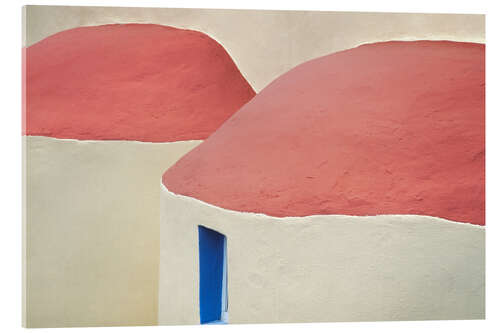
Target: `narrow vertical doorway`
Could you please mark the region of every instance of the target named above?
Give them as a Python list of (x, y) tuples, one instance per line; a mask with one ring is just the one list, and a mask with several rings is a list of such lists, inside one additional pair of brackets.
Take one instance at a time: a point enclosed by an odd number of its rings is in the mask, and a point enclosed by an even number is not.
[(224, 235), (214, 230), (202, 226), (198, 226), (199, 242), (199, 283), (200, 320), (201, 324), (223, 324), (227, 323), (228, 298), (227, 295), (227, 241)]

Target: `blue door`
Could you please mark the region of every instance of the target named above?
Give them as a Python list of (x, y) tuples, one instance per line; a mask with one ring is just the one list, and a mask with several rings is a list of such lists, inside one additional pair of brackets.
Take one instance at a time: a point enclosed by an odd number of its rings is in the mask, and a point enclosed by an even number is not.
[(227, 282), (226, 237), (222, 234), (216, 231), (202, 226), (198, 226), (199, 240), (199, 254), (200, 288), (199, 292), (200, 298), (200, 318), (201, 324), (222, 324), (227, 322)]

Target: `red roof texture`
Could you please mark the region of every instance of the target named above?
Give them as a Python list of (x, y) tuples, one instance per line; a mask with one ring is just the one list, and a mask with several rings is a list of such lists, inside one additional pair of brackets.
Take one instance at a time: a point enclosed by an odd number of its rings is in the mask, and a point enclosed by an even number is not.
[(164, 173), (163, 182), (170, 191), (195, 198), (231, 210), (262, 213), (277, 217), (325, 214), (367, 215), (390, 214), (412, 214), (436, 216), (456, 221), (485, 225), (485, 187), (484, 183), (485, 137), (484, 44), (438, 41), (407, 41), (369, 44), (316, 59), (297, 66), (274, 81), (235, 114), (211, 136)]
[(228, 118), (256, 94), (241, 74), (231, 58), (221, 45), (203, 33), (150, 24), (116, 24), (76, 28), (55, 34), (25, 49), (26, 73), (26, 125), (24, 134), (87, 140), (132, 140), (152, 142), (167, 142), (198, 139), (205, 139)]

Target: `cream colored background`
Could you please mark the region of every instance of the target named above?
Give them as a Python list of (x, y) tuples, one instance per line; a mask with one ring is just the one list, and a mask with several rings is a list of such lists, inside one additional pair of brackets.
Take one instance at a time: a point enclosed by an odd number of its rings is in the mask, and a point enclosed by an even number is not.
[(236, 212), (213, 206), (192, 198), (173, 194), (161, 185), (159, 324), (199, 324), (199, 297), (198, 224), (222, 232), (227, 238), (228, 280), (228, 323), (266, 323), (402, 320), (484, 319), (485, 286), (484, 227), (425, 216), (411, 215), (386, 215), (365, 217), (338, 215), (278, 218), (260, 214)]
[[(197, 323), (197, 286), (195, 234), (192, 229), (199, 221), (189, 219), (198, 215), (172, 211), (179, 229), (187, 228), (186, 238), (162, 243), (162, 278), (161, 296), (158, 300), (159, 222), (159, 185), (161, 173), (199, 142), (187, 142), (158, 144), (121, 141), (90, 141), (64, 140), (42, 137), (24, 137), (24, 239), (26, 257), (24, 272), (24, 320), (26, 326), (41, 327), (123, 325), (152, 325), (157, 323), (159, 301), (161, 323)], [(218, 41), (225, 47), (249, 82), (258, 91), (279, 75), (303, 61), (368, 42), (396, 39), (441, 39), (484, 42), (484, 15), (456, 15), (226, 10), (138, 8), (28, 6), (25, 10), (24, 45), (28, 46), (59, 31), (79, 26), (131, 22), (163, 24), (203, 31)], [(327, 254), (307, 252), (296, 261), (274, 254), (276, 242), (283, 242), (283, 252), (297, 253), (291, 246), (301, 243), (300, 231), (313, 242), (320, 236), (320, 243), (336, 241), (338, 235), (356, 232), (338, 223), (327, 225), (323, 236), (310, 231), (323, 224), (300, 224), (279, 234), (274, 223), (246, 222), (239, 225), (237, 219), (221, 223), (229, 236), (230, 276), (230, 322), (356, 320), (387, 318), (396, 305), (389, 302), (384, 311), (371, 313), (384, 284), (376, 284), (370, 293), (368, 289), (345, 291), (335, 289), (330, 285), (315, 285), (310, 294), (299, 284), (317, 281), (326, 262), (332, 264), (323, 272), (340, 276), (349, 288), (347, 272), (343, 273), (337, 261), (324, 261)], [(468, 309), (452, 306), (452, 312), (441, 312), (439, 300), (430, 296), (436, 303), (428, 309), (418, 308), (405, 313), (411, 302), (395, 312), (392, 319), (408, 318), (408, 312), (417, 320), (437, 308), (433, 316), (450, 317), (460, 315), (480, 317), (483, 312), (482, 298), (475, 298)], [(471, 240), (459, 238), (452, 227), (453, 240), (445, 250), (462, 244), (472, 266), (478, 269), (471, 282), (482, 282), (482, 251), (470, 242), (481, 241), (483, 232), (471, 231)], [(425, 290), (426, 284), (437, 296), (449, 291), (459, 304), (470, 286), (463, 280), (446, 279), (452, 289), (438, 290), (439, 281), (420, 275), (416, 287)], [(333, 314), (319, 308), (319, 303), (337, 308), (337, 303), (320, 297), (314, 313), (303, 308), (303, 303), (291, 304), (299, 297), (314, 296), (325, 291), (343, 300), (346, 310)], [(391, 279), (375, 269), (352, 281), (369, 283), (367, 278)], [(411, 251), (420, 248), (417, 241), (407, 255), (386, 260), (419, 260), (419, 254)], [(247, 283), (250, 291), (262, 296), (262, 290), (273, 287), (270, 297), (257, 300), (246, 294)], [(178, 260), (174, 264), (184, 265), (180, 272), (166, 271), (168, 260)], [(451, 252), (437, 257), (462, 267)], [(408, 277), (412, 269), (410, 261), (400, 266), (402, 277)], [(349, 298), (359, 301), (357, 308), (363, 311), (357, 317), (345, 311), (356, 306)], [(283, 290), (273, 285), (278, 274), (289, 289)], [(182, 249), (179, 257), (165, 258), (169, 246), (175, 254), (178, 246)], [(435, 269), (438, 277), (447, 276), (429, 261), (421, 266)], [(326, 252), (340, 260), (340, 246)], [(387, 236), (396, 239), (396, 232), (413, 232), (389, 228)], [(208, 210), (206, 218), (218, 218), (219, 212)], [(427, 235), (423, 230), (406, 240), (418, 241), (418, 235)], [(247, 239), (242, 234), (261, 224)], [(429, 235), (434, 240), (443, 239), (440, 234)], [(363, 292), (372, 301), (364, 305)], [(403, 299), (412, 301), (416, 294), (409, 294)], [(484, 286), (478, 283), (477, 292), (481, 294)], [(252, 269), (246, 275), (246, 260)], [(314, 275), (308, 275), (306, 269), (313, 269)], [(244, 246), (234, 244), (239, 238)], [(268, 228), (274, 230), (267, 239)], [(404, 245), (397, 243), (394, 248), (399, 249)], [(368, 243), (366, 250), (376, 243)], [(231, 277), (237, 271), (239, 278)]]
[(26, 28), (25, 45), (30, 45), (57, 32), (80, 26), (135, 22), (160, 24), (203, 31), (221, 43), (232, 57), (242, 73), (257, 92), (282, 73), (305, 61), (340, 50), (351, 48), (363, 43), (387, 40), (416, 39), (440, 39), (462, 41), (485, 42), (484, 15), (444, 14), (417, 14), (333, 12), (279, 11), (188, 9), (148, 8), (90, 7), (43, 6), (26, 6)]
[(190, 141), (170, 143), (146, 143), (130, 141), (89, 141), (65, 140), (34, 136), (23, 137), (27, 154), (25, 179), (26, 255), (26, 301), (25, 326), (32, 327), (99, 326), (122, 325), (155, 325), (157, 321), (159, 245), (159, 184), (164, 170), (201, 141)]

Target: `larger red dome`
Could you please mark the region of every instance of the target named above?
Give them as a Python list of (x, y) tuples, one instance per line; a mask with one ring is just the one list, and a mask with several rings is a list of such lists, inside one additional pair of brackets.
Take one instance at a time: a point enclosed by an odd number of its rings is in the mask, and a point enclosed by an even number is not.
[(261, 213), (279, 217), (324, 214), (371, 215), (386, 214), (419, 214), (484, 225), (484, 215), (484, 44), (438, 41), (373, 43), (336, 53), (304, 63), (278, 78), (242, 108), (209, 138), (164, 173), (163, 182), (170, 191), (195, 198), (231, 210)]
[(26, 73), (26, 134), (61, 138), (107, 140), (133, 140), (155, 142), (166, 142), (206, 138), (255, 94), (223, 47), (203, 33), (150, 24), (126, 24), (76, 28), (53, 35), (25, 49)]

